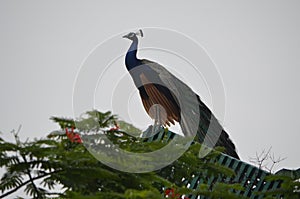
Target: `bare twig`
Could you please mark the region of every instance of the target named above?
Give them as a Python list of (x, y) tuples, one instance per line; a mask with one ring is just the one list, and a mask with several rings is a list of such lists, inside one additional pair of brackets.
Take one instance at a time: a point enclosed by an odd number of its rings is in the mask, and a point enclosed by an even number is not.
[(252, 163), (258, 166), (259, 169), (264, 169), (271, 173), (272, 173), (275, 166), (277, 164), (286, 159), (287, 158), (282, 158), (280, 157), (276, 158), (273, 152), (271, 155), (271, 151), (272, 147), (270, 147), (266, 152), (265, 148), (259, 155), (256, 151), (256, 153), (255, 157), (250, 157), (249, 160)]
[(15, 138), (16, 142), (16, 144), (20, 145), (21, 143), (18, 135), (22, 127), (22, 125), (19, 125), (18, 130), (17, 128), (17, 132), (14, 128), (11, 132)]
[(271, 166), (269, 168), (265, 168), (271, 173), (272, 172), (275, 165), (282, 161), (286, 159), (287, 158), (281, 158), (280, 156), (277, 158), (275, 158), (274, 152), (273, 154), (269, 156), (271, 161)]

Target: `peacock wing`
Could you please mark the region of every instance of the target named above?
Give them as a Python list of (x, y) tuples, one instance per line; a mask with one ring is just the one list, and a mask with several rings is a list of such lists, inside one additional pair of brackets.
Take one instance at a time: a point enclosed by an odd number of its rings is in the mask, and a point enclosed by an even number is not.
[(163, 85), (156, 82), (151, 81), (149, 77), (147, 77), (147, 73), (141, 73), (140, 76), (141, 81), (145, 90), (147, 94), (148, 98), (142, 98), (143, 104), (145, 108), (148, 113), (152, 118), (157, 120), (157, 119), (161, 120), (159, 122), (165, 125), (170, 125), (170, 123), (175, 124), (175, 121), (179, 122), (180, 120), (180, 110), (178, 105), (171, 94), (169, 90)]
[(143, 58), (142, 63), (148, 66), (158, 74), (165, 87), (169, 90), (174, 99), (177, 103), (179, 107), (180, 111), (180, 119), (179, 123), (185, 136), (195, 136), (198, 130), (200, 114), (199, 109), (199, 103), (197, 98), (198, 96), (185, 84), (180, 80), (170, 73), (169, 71), (159, 64), (145, 59)]

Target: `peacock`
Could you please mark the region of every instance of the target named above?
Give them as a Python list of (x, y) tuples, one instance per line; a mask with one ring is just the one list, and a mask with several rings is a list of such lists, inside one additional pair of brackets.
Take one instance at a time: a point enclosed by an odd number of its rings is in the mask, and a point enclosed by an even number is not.
[(137, 32), (131, 32), (123, 36), (132, 42), (125, 56), (125, 65), (133, 80), (133, 81), (139, 92), (144, 108), (148, 114), (154, 121), (154, 126), (169, 126), (174, 125), (177, 121), (180, 125), (184, 136), (197, 136), (198, 141), (212, 148), (215, 146), (220, 146), (225, 148), (224, 154), (225, 153), (239, 160), (235, 145), (229, 137), (229, 136), (220, 124), (209, 108), (203, 103), (198, 95), (182, 81), (169, 72), (166, 68), (159, 64), (150, 60), (137, 58), (138, 45), (139, 41), (138, 35), (139, 36), (143, 37), (143, 33), (141, 29)]

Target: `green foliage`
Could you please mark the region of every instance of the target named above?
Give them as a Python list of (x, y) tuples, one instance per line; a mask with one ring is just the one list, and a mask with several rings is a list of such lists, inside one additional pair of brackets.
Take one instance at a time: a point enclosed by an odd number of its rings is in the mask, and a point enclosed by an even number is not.
[(272, 198), (276, 196), (277, 195), (281, 195), (285, 197), (283, 198), (294, 199), (299, 199), (300, 197), (300, 188), (299, 169), (294, 171), (292, 170), (287, 170), (283, 169), (286, 171), (278, 172), (278, 174), (276, 175), (269, 176), (265, 179), (268, 181), (279, 181), (282, 183), (281, 184), (280, 188), (273, 190), (260, 193), (263, 194), (267, 197), (265, 198)]
[(120, 129), (122, 129), (122, 131), (130, 133), (130, 135), (137, 137), (140, 135), (141, 135), (142, 131), (139, 129), (135, 127), (131, 124), (129, 124), (124, 121), (118, 121), (118, 126), (119, 124)]
[[(66, 136), (65, 129), (74, 129), (74, 133), (86, 133), (100, 131), (112, 141), (117, 146), (125, 150), (133, 152), (150, 152), (158, 149), (166, 145), (168, 141), (164, 140), (157, 142), (145, 142), (143, 138), (136, 137), (140, 132), (140, 130), (122, 121), (117, 121), (116, 117), (109, 112), (103, 113), (94, 110), (87, 112), (85, 116), (79, 120), (68, 119), (57, 117), (50, 118), (59, 125), (61, 130), (53, 131), (48, 137), (32, 141), (21, 142), (17, 133), (14, 133), (15, 139), (15, 143), (8, 142), (0, 138), (0, 167), (4, 168), (5, 172), (1, 178), (0, 189), (1, 193), (0, 198), (8, 196), (21, 188), (23, 188), (27, 195), (33, 198), (74, 198), (91, 199), (98, 198), (137, 199), (144, 198), (151, 199), (164, 198), (166, 189), (171, 187), (176, 194), (188, 196), (192, 194), (200, 194), (212, 198), (242, 198), (232, 193), (232, 190), (243, 190), (243, 187), (239, 184), (220, 183), (220, 182), (209, 185), (207, 176), (232, 177), (236, 175), (232, 170), (219, 164), (214, 160), (221, 154), (215, 150), (200, 160), (198, 157), (200, 147), (200, 143), (195, 143), (178, 159), (166, 167), (154, 172), (139, 174), (122, 172), (111, 168), (101, 163), (92, 156), (84, 145), (71, 140)], [(285, 189), (284, 195), (293, 196), (296, 187), (299, 187), (299, 182), (286, 176), (277, 178), (283, 181), (282, 189)], [(194, 176), (200, 176), (203, 180), (200, 186), (194, 190), (186, 187), (188, 180), (190, 183)], [(116, 124), (116, 120), (122, 130), (117, 131), (104, 130)], [(94, 139), (92, 133), (87, 139)], [(270, 197), (278, 192), (274, 193), (268, 193)]]
[(126, 190), (125, 194), (125, 198), (128, 199), (145, 199), (143, 198), (151, 199), (155, 199), (162, 198), (162, 194), (156, 189), (148, 190), (135, 190), (130, 189)]
[(228, 192), (228, 190), (244, 190), (244, 188), (239, 184), (228, 184), (217, 182), (211, 188), (207, 185), (206, 184), (202, 184), (197, 190), (193, 192), (194, 194), (199, 195), (206, 196), (212, 199), (226, 198), (235, 199), (240, 199), (245, 198), (245, 197), (238, 195), (232, 192)]

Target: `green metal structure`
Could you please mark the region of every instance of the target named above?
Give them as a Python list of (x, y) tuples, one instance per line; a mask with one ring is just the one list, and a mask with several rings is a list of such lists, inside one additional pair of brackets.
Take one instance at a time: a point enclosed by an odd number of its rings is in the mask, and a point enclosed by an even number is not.
[[(242, 185), (245, 188), (244, 191), (236, 191), (235, 193), (239, 196), (244, 196), (253, 199), (260, 199), (264, 197), (263, 195), (257, 195), (257, 192), (263, 192), (271, 190), (279, 189), (281, 183), (278, 181), (265, 181), (266, 176), (273, 175), (268, 172), (249, 164), (242, 161), (229, 156), (225, 154), (221, 154), (216, 161), (222, 165), (233, 170), (237, 174), (232, 178), (228, 178), (230, 177), (225, 178), (221, 176), (209, 176), (205, 174), (201, 175), (202, 177), (198, 176), (194, 176), (192, 180), (186, 182), (186, 186), (187, 184), (189, 189), (195, 189), (200, 186), (204, 180), (209, 183), (207, 184), (210, 186), (217, 182), (221, 182), (233, 184), (238, 183)], [(146, 141), (150, 142), (157, 141), (164, 139), (168, 140), (172, 139), (177, 135), (171, 132), (170, 131), (166, 132), (162, 129), (160, 132), (153, 136), (147, 136), (150, 132), (145, 132), (143, 136), (146, 137)], [(202, 199), (206, 197), (196, 195), (192, 195), (188, 197), (191, 199)], [(277, 198), (283, 198), (283, 196), (278, 195)], [(206, 179), (202, 179), (204, 175)]]

